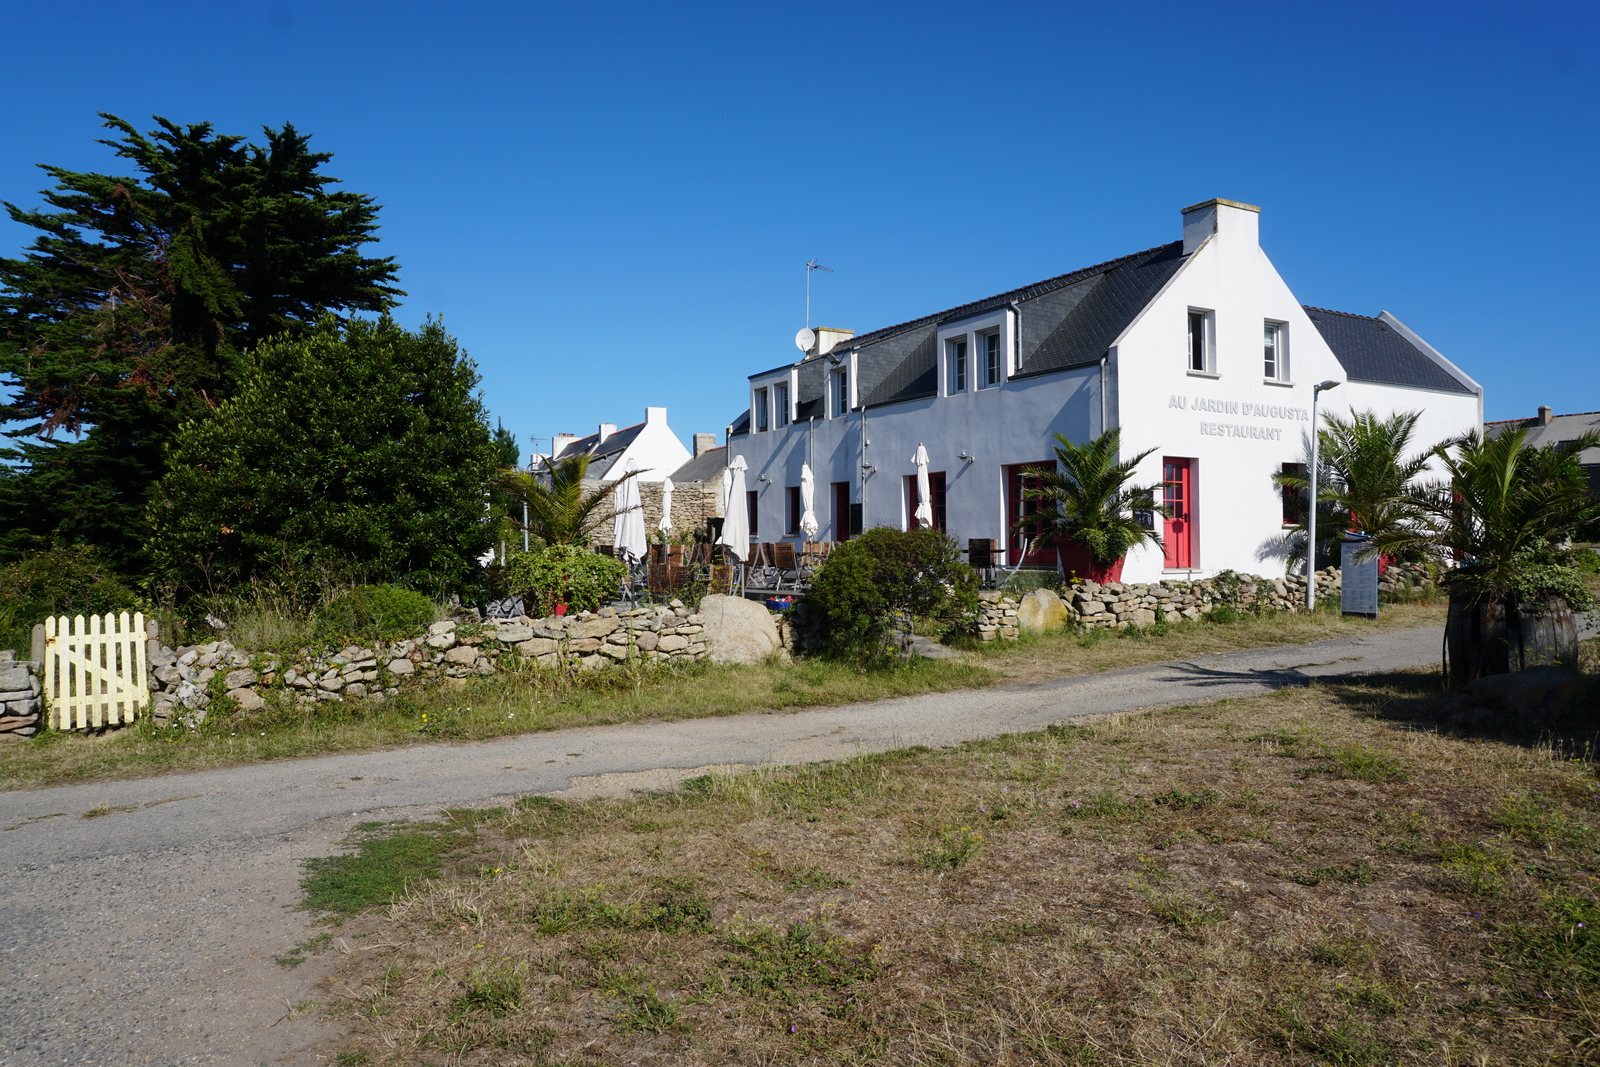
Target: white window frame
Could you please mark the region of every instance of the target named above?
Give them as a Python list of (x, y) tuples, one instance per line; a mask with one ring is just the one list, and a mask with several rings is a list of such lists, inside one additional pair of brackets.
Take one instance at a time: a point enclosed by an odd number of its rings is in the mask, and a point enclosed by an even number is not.
[[(939, 386), (941, 395), (958, 396), (984, 388), (982, 369), (979, 354), (982, 336), (995, 333), (1000, 338), (1001, 378), (997, 385), (1006, 383), (1015, 367), (1013, 312), (1008, 308), (1002, 308), (981, 316), (947, 324), (936, 332), (937, 352), (944, 354), (939, 363)], [(968, 356), (966, 388), (956, 389), (950, 349), (951, 342), (966, 340)]]
[(944, 343), (947, 359), (948, 393), (953, 395), (968, 391), (971, 385), (971, 363), (970, 359), (971, 347), (968, 335), (960, 334), (945, 339)]
[[(1216, 318), (1214, 310), (1189, 306), (1186, 313), (1186, 341), (1185, 362), (1186, 370), (1189, 375), (1215, 378), (1220, 376), (1216, 368)], [(1201, 321), (1200, 352), (1202, 367), (1195, 367), (1195, 319), (1198, 315)]]
[[(1263, 323), (1263, 371), (1265, 384), (1292, 385), (1292, 369), (1290, 361), (1289, 328), (1288, 323), (1279, 320), (1265, 319)], [(1275, 372), (1268, 374), (1265, 364), (1266, 335), (1269, 330), (1274, 332)]]
[(854, 371), (854, 362), (853, 358), (844, 362), (839, 366), (830, 370), (828, 378), (828, 401), (831, 417), (838, 418), (848, 415), (854, 407), (854, 393), (856, 386)]
[(770, 425), (769, 390), (763, 386), (754, 388), (752, 394), (752, 423), (754, 432), (768, 432)]
[(783, 429), (792, 423), (791, 388), (789, 381), (779, 381), (772, 384), (773, 412), (773, 419), (772, 424), (775, 429)]
[[(977, 375), (977, 388), (981, 389), (992, 388), (1002, 384), (1006, 378), (1005, 345), (1001, 329), (996, 328), (982, 331), (974, 335), (977, 343), (977, 351), (983, 359), (981, 375)], [(994, 348), (992, 365), (993, 379), (991, 381), (991, 364), (989, 348), (992, 341)]]

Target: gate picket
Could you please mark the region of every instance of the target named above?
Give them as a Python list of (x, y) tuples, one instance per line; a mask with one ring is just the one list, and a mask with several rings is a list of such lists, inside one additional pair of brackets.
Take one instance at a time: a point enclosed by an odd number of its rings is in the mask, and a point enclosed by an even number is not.
[(51, 616), (45, 620), (44, 694), (53, 726), (65, 730), (131, 723), (150, 698), (147, 675), (145, 619), (142, 612), (131, 616), (126, 612), (117, 615), (63, 617)]

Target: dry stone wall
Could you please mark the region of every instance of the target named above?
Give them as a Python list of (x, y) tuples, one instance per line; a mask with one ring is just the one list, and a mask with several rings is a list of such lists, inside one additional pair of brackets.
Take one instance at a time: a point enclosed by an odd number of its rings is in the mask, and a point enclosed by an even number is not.
[[(1030, 621), (1063, 618), (1065, 623), (1085, 628), (1117, 628), (1154, 625), (1157, 621), (1195, 620), (1222, 604), (1251, 612), (1288, 612), (1304, 610), (1306, 581), (1303, 575), (1271, 579), (1248, 575), (1230, 575), (1194, 581), (1166, 581), (1155, 583), (1077, 583), (1061, 598), (1044, 589), (1020, 597), (993, 591), (981, 592), (977, 629), (983, 641), (1016, 637), (1021, 630), (1041, 631), (1056, 628), (1060, 623)], [(1392, 564), (1380, 582), (1380, 592), (1394, 593), (1409, 588), (1431, 588), (1432, 580), (1422, 566)], [(1339, 569), (1331, 567), (1316, 573), (1318, 598), (1336, 594), (1341, 587)], [(1054, 599), (1063, 604), (1065, 613), (1054, 612), (1038, 603)]]
[(15, 653), (10, 650), (0, 651), (0, 738), (23, 738), (33, 736), (39, 728), (42, 710), (41, 691), (41, 666), (38, 662), (15, 660)]
[(176, 648), (158, 645), (150, 655), (155, 724), (199, 726), (221, 696), (229, 702), (223, 706), (249, 712), (262, 709), (270, 701), (309, 709), (321, 703), (385, 699), (413, 687), (457, 683), (524, 665), (586, 670), (632, 659), (694, 661), (708, 656), (703, 617), (675, 599), (669, 604), (619, 612), (611, 608), (562, 617), (439, 622), (415, 637), (370, 646), (356, 645), (288, 656), (237, 649), (226, 640)]

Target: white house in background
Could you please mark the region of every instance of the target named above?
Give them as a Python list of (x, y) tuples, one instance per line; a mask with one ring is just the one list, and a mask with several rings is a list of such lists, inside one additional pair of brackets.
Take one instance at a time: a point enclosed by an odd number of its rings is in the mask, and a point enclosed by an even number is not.
[[(1417, 450), (1482, 425), (1482, 388), (1387, 311), (1375, 318), (1302, 306), (1259, 246), (1257, 207), (1219, 199), (1184, 208), (1181, 240), (867, 334), (821, 329), (801, 360), (749, 376), (748, 407), (730, 428), (731, 453), (745, 456), (752, 541), (797, 538), (800, 470), (808, 462), (814, 471), (820, 539), (843, 539), (869, 525), (908, 526), (917, 504), (912, 457), (920, 443), (928, 449), (934, 523), (959, 540), (994, 537), (1015, 559), (1023, 540), (1009, 531), (1025, 511), (1030, 472), (1053, 461), (1052, 432), (1080, 441), (1119, 426), (1124, 456), (1155, 450), (1138, 468), (1137, 484), (1162, 484), (1171, 518), (1157, 519), (1166, 547), (1136, 550), (1126, 562), (1125, 581), (1210, 575), (1226, 569), (1259, 573), (1278, 569), (1286, 509), (1271, 476), (1305, 459), (1315, 382), (1341, 383), (1320, 397), (1319, 411), (1344, 415), (1355, 409), (1420, 411)], [(1028, 562), (1055, 564), (1054, 550), (1034, 551)]]
[(592, 455), (587, 474), (591, 478), (604, 481), (614, 480), (630, 469), (630, 462), (642, 472), (636, 480), (647, 483), (659, 483), (691, 458), (691, 454), (668, 425), (666, 407), (646, 407), (644, 422), (620, 429), (613, 424), (600, 423), (596, 433), (581, 438), (567, 432), (553, 435), (551, 458), (558, 460), (585, 453)]

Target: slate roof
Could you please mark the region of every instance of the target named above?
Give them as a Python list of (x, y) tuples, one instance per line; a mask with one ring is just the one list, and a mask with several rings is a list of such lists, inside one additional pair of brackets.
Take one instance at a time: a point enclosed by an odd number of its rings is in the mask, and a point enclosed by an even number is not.
[[(1537, 417), (1525, 419), (1502, 420), (1484, 423), (1485, 436), (1492, 437), (1511, 429), (1522, 428), (1526, 430), (1525, 445), (1529, 447), (1538, 447), (1576, 439), (1586, 432), (1600, 429), (1600, 411), (1562, 415), (1553, 415), (1545, 426), (1541, 426)], [(1600, 448), (1583, 450), (1579, 457), (1581, 463), (1589, 466), (1600, 464)]]
[(556, 460), (588, 452), (592, 456), (587, 472), (587, 478), (603, 478), (621, 454), (635, 440), (646, 424), (642, 422), (631, 426), (617, 430), (601, 441), (598, 432), (571, 442), (557, 455), (551, 458)]
[(711, 449), (691, 459), (669, 475), (675, 486), (699, 482), (720, 481), (721, 474), (727, 464), (727, 445)]
[[(997, 312), (1016, 302), (1022, 310), (1020, 371), (1011, 378), (1025, 378), (1094, 363), (1184, 262), (1181, 240), (1121, 257), (895, 325), (852, 337), (836, 346), (835, 354), (857, 351), (857, 395), (864, 408), (896, 403), (937, 395), (937, 334), (940, 326)], [(818, 356), (801, 362), (798, 378), (796, 423), (824, 416), (827, 358)], [(734, 433), (748, 432), (747, 416), (734, 426)]]
[(1447, 370), (1380, 319), (1308, 306), (1303, 307), (1350, 379), (1476, 396), (1475, 390)]

